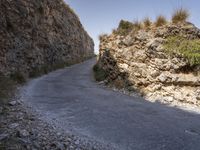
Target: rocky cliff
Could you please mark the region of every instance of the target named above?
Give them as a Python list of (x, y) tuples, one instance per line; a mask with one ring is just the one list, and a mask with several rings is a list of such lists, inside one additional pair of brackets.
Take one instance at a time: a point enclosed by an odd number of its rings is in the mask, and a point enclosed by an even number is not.
[[(152, 27), (129, 31), (127, 34), (121, 34), (115, 30), (111, 35), (102, 35), (100, 38), (100, 52), (97, 66), (103, 70), (106, 83), (119, 88), (124, 88), (131, 91), (134, 90), (139, 91), (146, 99), (153, 101), (160, 101), (166, 103), (171, 103), (175, 104), (180, 103), (191, 104), (200, 106), (200, 51), (199, 53), (200, 45), (200, 30), (190, 23), (176, 24), (169, 23), (159, 27)], [(185, 50), (184, 52), (181, 51), (177, 52), (173, 51), (179, 48), (180, 46), (182, 51), (185, 47), (189, 52)], [(171, 47), (172, 51), (169, 51)]]
[(93, 56), (93, 49), (94, 45), (92, 40), (83, 28), (78, 18), (71, 8), (61, 0), (1, 0), (0, 3), (0, 50), (0, 73), (7, 74), (5, 75), (12, 74), (21, 73), (26, 76), (37, 74), (39, 72), (45, 72), (73, 63), (78, 62), (87, 58)]

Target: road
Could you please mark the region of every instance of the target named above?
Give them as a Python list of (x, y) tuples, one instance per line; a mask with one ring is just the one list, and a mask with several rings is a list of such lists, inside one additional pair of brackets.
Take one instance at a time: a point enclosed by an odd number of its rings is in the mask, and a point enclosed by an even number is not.
[(46, 117), (60, 125), (65, 130), (70, 131), (106, 144), (110, 144), (121, 150), (200, 150), (200, 114), (184, 111), (180, 109), (170, 107), (157, 103), (151, 103), (137, 96), (133, 97), (120, 93), (104, 87), (96, 83), (93, 78), (92, 72), (92, 68), (95, 63), (95, 59), (91, 59), (83, 63), (53, 72), (36, 79), (30, 81), (26, 86), (26, 91), (24, 96), (24, 100)]

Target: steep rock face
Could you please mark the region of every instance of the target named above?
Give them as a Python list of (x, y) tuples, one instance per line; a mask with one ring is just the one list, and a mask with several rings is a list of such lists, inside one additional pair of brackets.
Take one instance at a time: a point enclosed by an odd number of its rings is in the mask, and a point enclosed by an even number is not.
[(65, 4), (63, 0), (1, 0), (0, 3), (0, 49), (0, 72), (4, 74), (8, 74), (18, 72), (28, 75), (32, 72), (39, 69), (44, 68), (48, 71), (57, 65), (59, 66), (69, 63), (75, 63), (94, 55), (93, 49), (94, 45), (92, 40), (83, 28), (78, 18), (70, 8)]
[(107, 74), (106, 81), (110, 84), (115, 86), (119, 88), (125, 88), (129, 90), (136, 90), (143, 94), (148, 100), (155, 101), (160, 101), (166, 103), (174, 103), (172, 104), (180, 103), (200, 105), (200, 66), (198, 65), (191, 66), (186, 58), (179, 54), (169, 55), (166, 51), (163, 45), (165, 42), (167, 37), (172, 36), (181, 35), (186, 37), (189, 39), (200, 39), (200, 30), (191, 24), (179, 25), (174, 25), (170, 24), (165, 26), (153, 29), (147, 30), (142, 29), (135, 33), (129, 33), (128, 35), (124, 36), (114, 33), (109, 36), (105, 35), (101, 37), (100, 50), (98, 64)]

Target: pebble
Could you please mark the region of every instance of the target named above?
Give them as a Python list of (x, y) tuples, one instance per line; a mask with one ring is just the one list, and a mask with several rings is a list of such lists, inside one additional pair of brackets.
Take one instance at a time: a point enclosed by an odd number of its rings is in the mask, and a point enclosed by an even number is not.
[(26, 130), (25, 129), (23, 130), (18, 130), (18, 132), (17, 132), (19, 137), (27, 137), (31, 134)]
[(66, 149), (65, 148), (64, 144), (60, 143), (57, 143), (57, 149), (62, 150)]
[(15, 106), (17, 103), (17, 101), (12, 101), (10, 102), (9, 103), (10, 106)]
[(9, 137), (9, 134), (3, 133), (4, 134), (0, 134), (0, 141), (1, 141)]
[(16, 128), (20, 125), (17, 123), (13, 123), (9, 125), (9, 128), (12, 129)]
[[(76, 150), (86, 149), (90, 149), (94, 146), (92, 144), (90, 145), (85, 146), (85, 144), (79, 141), (76, 136), (72, 135), (68, 136), (68, 135), (65, 136), (62, 132), (58, 132), (56, 126), (51, 125), (46, 123), (41, 120), (36, 118), (37, 116), (32, 115), (32, 113), (28, 111), (24, 114), (25, 110), (22, 105), (18, 105), (18, 104), (17, 100), (16, 102), (11, 102), (7, 107), (6, 109), (8, 113), (2, 115), (0, 122), (5, 125), (2, 125), (4, 133), (0, 134), (0, 143), (6, 144), (6, 148), (12, 148), (12, 145), (8, 144), (11, 142), (15, 142), (13, 144), (19, 145), (19, 149), (15, 149), (18, 150), (22, 147), (23, 147), (28, 150), (46, 149), (53, 150), (62, 150), (69, 149), (73, 150), (78, 149)], [(13, 107), (14, 103), (17, 107)], [(32, 121), (30, 121), (30, 118), (32, 118)], [(12, 138), (9, 137), (12, 136)], [(14, 139), (14, 141), (11, 140)]]

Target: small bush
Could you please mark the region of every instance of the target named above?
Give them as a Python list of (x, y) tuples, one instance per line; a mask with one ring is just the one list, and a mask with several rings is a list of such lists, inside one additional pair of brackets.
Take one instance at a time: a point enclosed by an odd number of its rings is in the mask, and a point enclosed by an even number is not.
[(15, 81), (20, 84), (26, 82), (26, 80), (24, 76), (24, 75), (19, 72), (14, 72), (16, 73), (12, 73), (10, 76), (10, 78), (14, 81)]
[(107, 36), (108, 35), (103, 33), (101, 34), (100, 34), (98, 38), (99, 38), (100, 41), (104, 39), (103, 38)]
[(43, 67), (39, 68), (36, 68), (32, 69), (29, 73), (29, 77), (32, 78), (34, 78), (46, 73), (50, 70), (47, 69), (46, 71), (45, 69), (45, 73), (41, 68)]
[(167, 22), (166, 18), (163, 16), (161, 15), (157, 17), (155, 24), (156, 27), (162, 26), (166, 24)]
[(196, 65), (200, 65), (200, 41), (199, 39), (189, 40), (183, 37), (179, 36), (171, 36), (166, 39), (166, 44), (165, 42), (164, 47), (169, 54), (173, 55), (175, 53), (179, 54), (183, 56), (188, 59), (189, 62), (191, 66)]
[(117, 34), (118, 33), (116, 29), (113, 29), (112, 32), (113, 34)]
[(1, 74), (0, 75), (0, 104), (5, 104), (7, 103), (9, 98), (13, 95), (15, 88), (16, 83), (14, 81), (7, 77)]
[(100, 67), (99, 66), (97, 63), (93, 68), (94, 74), (94, 76), (97, 82), (98, 80), (99, 82), (105, 80), (107, 76), (107, 73), (104, 71), (106, 70), (104, 70)]
[(127, 34), (131, 31), (132, 31), (133, 27), (133, 23), (132, 23), (128, 21), (121, 20), (117, 29), (118, 33), (122, 35), (126, 35)]
[(121, 89), (125, 87), (125, 81), (118, 79), (114, 80), (113, 83), (114, 87), (118, 88), (116, 89)]
[(150, 19), (148, 17), (144, 19), (143, 23), (145, 28), (149, 28), (150, 27), (152, 23)]
[(188, 10), (184, 9), (181, 8), (181, 9), (175, 11), (172, 17), (172, 21), (173, 23), (177, 23), (182, 22), (180, 23), (185, 22), (186, 22), (187, 18), (188, 20), (189, 14)]

